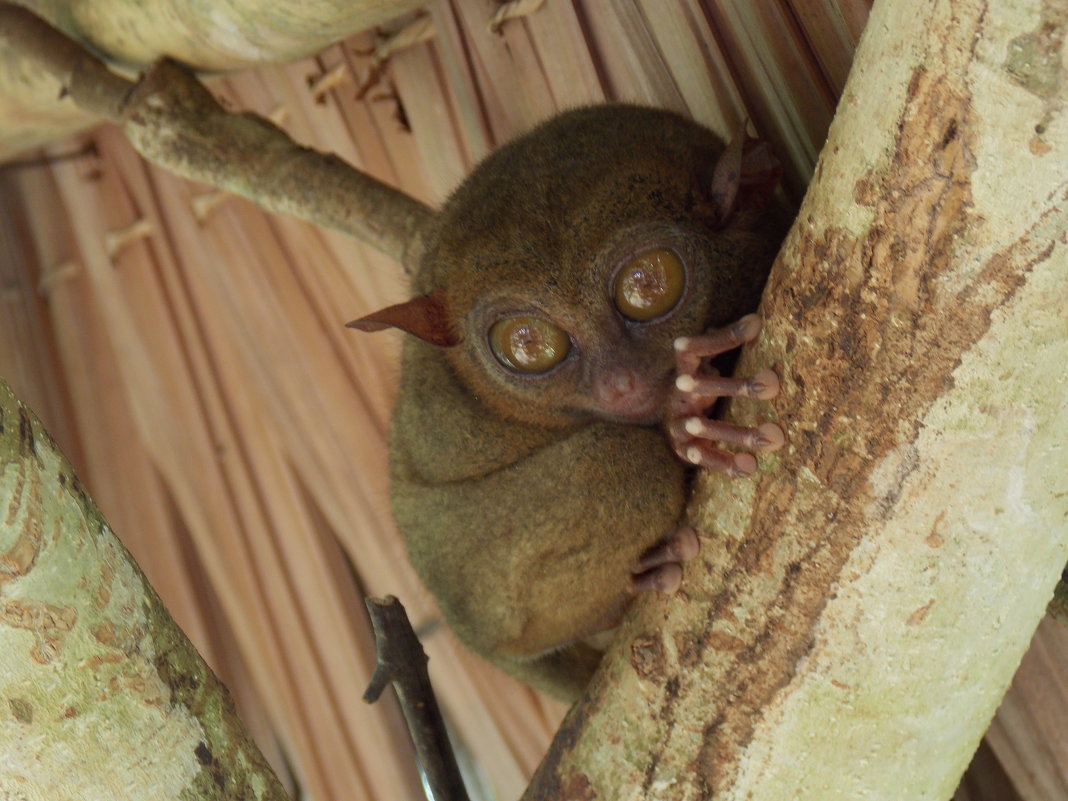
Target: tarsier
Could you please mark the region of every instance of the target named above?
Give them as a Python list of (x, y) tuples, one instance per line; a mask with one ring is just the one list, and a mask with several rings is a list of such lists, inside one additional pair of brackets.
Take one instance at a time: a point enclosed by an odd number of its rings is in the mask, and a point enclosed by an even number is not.
[[(726, 147), (705, 128), (668, 111), (609, 104), (565, 113), (495, 152), (479, 165), (442, 207), (413, 278), (414, 299), (349, 323), (367, 331), (393, 325), (406, 330), (401, 385), (390, 434), (392, 507), (413, 562), (455, 632), (468, 646), (526, 682), (567, 700), (578, 697), (601, 657), (603, 641), (633, 596), (643, 591), (673, 592), (681, 581), (681, 563), (698, 553), (698, 535), (683, 522), (689, 475), (695, 465), (741, 476), (755, 470), (754, 452), (774, 450), (783, 444), (782, 431), (770, 422), (749, 430), (709, 418), (720, 396), (773, 398), (779, 385), (771, 370), (746, 378), (721, 378), (709, 360), (756, 337), (760, 323), (753, 314), (784, 227), (770, 200), (780, 171), (763, 144), (742, 135)], [(717, 443), (730, 443), (742, 452), (724, 452)]]

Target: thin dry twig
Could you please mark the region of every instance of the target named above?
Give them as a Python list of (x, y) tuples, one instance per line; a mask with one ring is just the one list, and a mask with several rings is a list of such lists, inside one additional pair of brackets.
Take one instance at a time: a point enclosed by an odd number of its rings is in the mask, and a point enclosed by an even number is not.
[(375, 702), (389, 683), (393, 683), (419, 759), (434, 801), (469, 801), (448, 737), (445, 725), (431, 685), (427, 669), (428, 658), (415, 634), (402, 604), (393, 595), (382, 598), (367, 598), (366, 602), (374, 628), (377, 648), (377, 664), (363, 699), (369, 703)]

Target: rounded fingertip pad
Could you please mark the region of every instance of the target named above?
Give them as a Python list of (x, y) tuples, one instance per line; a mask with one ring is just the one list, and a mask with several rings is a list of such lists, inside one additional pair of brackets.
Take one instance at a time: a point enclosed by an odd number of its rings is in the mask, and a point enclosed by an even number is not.
[(696, 557), (700, 550), (700, 546), (698, 534), (694, 528), (687, 526), (679, 529), (674, 538), (674, 547), (678, 556), (681, 561), (687, 561)]
[(738, 453), (734, 455), (734, 475), (738, 477), (747, 477), (752, 475), (756, 470), (757, 463), (755, 458), (752, 454), (746, 453)]
[(682, 570), (681, 566), (675, 563), (669, 563), (653, 571), (653, 579), (656, 591), (666, 594), (673, 594), (680, 588), (682, 581)]
[(739, 342), (749, 342), (753, 340), (758, 336), (762, 326), (762, 321), (759, 315), (755, 314), (747, 314), (736, 321), (734, 328), (734, 335)]
[(749, 379), (750, 393), (750, 397), (765, 400), (770, 400), (778, 395), (780, 387), (779, 379), (776, 373), (770, 369), (764, 369), (755, 374)]
[(774, 423), (767, 422), (761, 424), (756, 428), (760, 439), (759, 448), (762, 451), (777, 451), (783, 447), (785, 443), (785, 435), (781, 427)]

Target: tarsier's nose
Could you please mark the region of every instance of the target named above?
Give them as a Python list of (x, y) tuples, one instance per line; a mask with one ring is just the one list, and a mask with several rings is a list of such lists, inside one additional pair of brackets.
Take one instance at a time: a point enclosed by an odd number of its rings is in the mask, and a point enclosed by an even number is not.
[(660, 382), (653, 381), (632, 368), (623, 366), (618, 366), (600, 372), (594, 379), (592, 387), (592, 396), (599, 409), (606, 415), (615, 419), (640, 421), (655, 419), (661, 413), (664, 400), (664, 392)]

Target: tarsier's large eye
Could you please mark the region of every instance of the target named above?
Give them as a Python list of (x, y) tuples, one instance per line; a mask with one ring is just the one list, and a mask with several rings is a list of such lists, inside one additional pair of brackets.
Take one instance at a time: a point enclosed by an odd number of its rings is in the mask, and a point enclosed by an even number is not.
[(671, 250), (659, 248), (641, 253), (622, 269), (615, 278), (614, 297), (617, 308), (627, 318), (640, 322), (651, 320), (668, 312), (676, 305), (682, 295), (686, 280), (684, 268), (678, 256)]
[(566, 332), (554, 324), (542, 318), (524, 315), (503, 319), (494, 323), (489, 332), (489, 341), (494, 354), (504, 365), (522, 373), (544, 373), (562, 361), (570, 351), (570, 340)]

